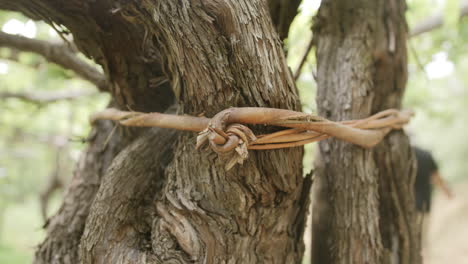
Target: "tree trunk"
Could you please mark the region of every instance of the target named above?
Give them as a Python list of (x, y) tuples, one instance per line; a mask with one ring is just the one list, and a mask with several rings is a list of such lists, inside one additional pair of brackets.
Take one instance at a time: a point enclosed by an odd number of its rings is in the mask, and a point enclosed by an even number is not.
[[(377, 148), (368, 150), (332, 139), (319, 143), (320, 158), (316, 162), (317, 179), (324, 185), (321, 189), (325, 194), (319, 194), (318, 202), (324, 202), (328, 204), (315, 221), (314, 248), (313, 263), (405, 263), (410, 264), (421, 263), (420, 248), (413, 201), (414, 159), (407, 137), (401, 132), (392, 132)], [(333, 120), (341, 120), (363, 118), (382, 110), (390, 108), (400, 108), (407, 77), (406, 39), (407, 31), (404, 13), (406, 7), (404, 0), (366, 0), (352, 1), (340, 0), (334, 1), (326, 0), (321, 3), (314, 27), (317, 49), (318, 69), (317, 73), (318, 85), (317, 104), (319, 108), (319, 114)]]
[[(86, 263), (105, 263), (107, 259), (118, 260), (124, 263), (135, 263), (145, 259), (163, 263), (292, 263), (301, 260), (303, 250), (301, 240), (306, 195), (302, 195), (301, 150), (297, 149), (251, 152), (249, 160), (243, 165), (226, 172), (224, 168), (224, 160), (210, 152), (201, 152), (194, 149), (195, 135), (182, 133), (173, 140), (172, 152), (175, 159), (169, 159), (153, 187), (146, 182), (155, 178), (149, 172), (154, 163), (147, 160), (151, 153), (137, 150), (128, 153), (124, 160), (145, 160), (148, 165), (141, 165), (133, 171), (124, 164), (115, 163), (104, 180), (106, 188), (101, 188), (94, 203), (82, 241), (81, 254)], [(171, 73), (170, 82), (180, 105), (179, 111), (194, 115), (204, 112), (208, 117), (230, 106), (268, 106), (298, 109), (298, 98), (277, 37), (270, 20), (267, 7), (263, 1), (245, 1), (232, 2), (216, 1), (202, 4), (195, 2), (161, 2), (157, 4), (145, 0), (142, 5), (129, 7), (127, 16), (143, 24), (157, 41), (166, 70)], [(143, 212), (147, 217), (132, 218), (137, 208), (126, 200), (121, 201), (109, 198), (125, 189), (124, 199), (131, 197), (133, 202), (149, 201), (149, 208)], [(161, 144), (168, 145), (164, 139), (158, 144), (151, 144), (153, 151), (163, 152)], [(119, 211), (118, 222), (109, 212)], [(148, 14), (153, 14), (154, 20), (148, 18)]]
[[(108, 154), (90, 149), (83, 159), (62, 208), (49, 224), (48, 237), (36, 253), (36, 263), (295, 263), (301, 262), (303, 250), (302, 236), (307, 208), (310, 183), (302, 178), (302, 152), (300, 148), (251, 152), (248, 160), (241, 166), (237, 166), (228, 172), (224, 168), (224, 158), (209, 151), (195, 151), (195, 134), (159, 129), (150, 129), (139, 133), (123, 134), (126, 143), (119, 144), (117, 149)], [(145, 112), (155, 111), (162, 112), (177, 99), (179, 113), (212, 115), (231, 106), (263, 106), (299, 110), (298, 96), (275, 27), (283, 33), (292, 20), (291, 9), (280, 20), (282, 24), (273, 26), (268, 7), (275, 6), (275, 1), (250, 0), (232, 1), (223, 0), (205, 1), (190, 0), (176, 1), (80, 1), (30, 0), (0, 1), (0, 8), (20, 11), (32, 17), (62, 25), (72, 32), (78, 48), (101, 64), (111, 83), (111, 92), (119, 107)], [(108, 131), (102, 131), (95, 144), (101, 146)], [(267, 129), (258, 126), (255, 131), (262, 134)], [(65, 239), (71, 229), (70, 242)], [(105, 159), (111, 163), (101, 163)]]

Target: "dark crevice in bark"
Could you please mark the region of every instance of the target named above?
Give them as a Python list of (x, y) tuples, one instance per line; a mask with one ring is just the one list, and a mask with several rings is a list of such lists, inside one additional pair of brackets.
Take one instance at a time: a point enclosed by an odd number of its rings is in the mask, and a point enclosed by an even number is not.
[(281, 40), (285, 40), (288, 36), (290, 26), (292, 22), (296, 16), (298, 12), (298, 8), (302, 0), (268, 0), (269, 9), (272, 19), (272, 21)]
[(298, 205), (297, 217), (295, 222), (293, 226), (294, 229), (290, 231), (295, 233), (294, 237), (297, 239), (295, 244), (298, 251), (304, 251), (305, 248), (303, 235), (305, 234), (305, 230), (307, 225), (307, 221), (309, 214), (311, 193), (313, 181), (311, 172), (304, 177), (301, 196), (297, 201)]

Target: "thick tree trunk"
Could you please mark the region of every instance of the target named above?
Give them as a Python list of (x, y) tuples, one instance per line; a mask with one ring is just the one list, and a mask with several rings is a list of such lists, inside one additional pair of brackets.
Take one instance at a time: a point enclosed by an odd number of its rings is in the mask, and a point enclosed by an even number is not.
[[(301, 149), (251, 152), (249, 160), (243, 165), (226, 172), (224, 168), (224, 160), (210, 152), (201, 152), (194, 149), (195, 135), (183, 133), (174, 139), (173, 152), (174, 159), (169, 159), (167, 166), (153, 188), (146, 182), (152, 179), (149, 168), (152, 162), (139, 166), (134, 174), (127, 166), (119, 165), (107, 175), (97, 197), (88, 220), (80, 251), (85, 262), (104, 263), (110, 258), (131, 264), (145, 259), (163, 263), (263, 263), (289, 263), (298, 262), (302, 256), (303, 247), (301, 242), (304, 216), (308, 189), (303, 190), (303, 179), (301, 173)], [(141, 22), (157, 41), (161, 49), (173, 89), (180, 104), (180, 111), (191, 114), (205, 113), (210, 116), (229, 106), (270, 106), (298, 109), (298, 99), (279, 41), (270, 21), (267, 7), (263, 1), (218, 1), (206, 3), (190, 2), (158, 2), (145, 1), (142, 5), (129, 7), (126, 16)], [(144, 210), (148, 217), (139, 217), (138, 226), (132, 216), (137, 208), (127, 201), (129, 196), (134, 201), (150, 201), (148, 210)], [(127, 153), (125, 160), (131, 160), (134, 154), (140, 160), (152, 155), (143, 151)], [(120, 190), (125, 190), (124, 200), (108, 199)], [(159, 144), (151, 144), (156, 151), (161, 144), (168, 145), (166, 140)], [(110, 213), (118, 209), (118, 221)], [(148, 19), (148, 14), (153, 14), (154, 20)]]
[[(132, 143), (119, 145), (119, 149), (107, 155), (89, 150), (67, 195), (66, 202), (49, 227), (48, 237), (36, 254), (36, 263), (299, 263), (303, 252), (302, 236), (308, 203), (309, 182), (302, 177), (302, 149), (293, 149), (252, 152), (246, 162), (228, 172), (224, 169), (224, 159), (209, 151), (195, 151), (195, 135), (156, 128), (140, 134), (125, 135), (126, 139), (135, 139)], [(90, 1), (20, 0), (13, 2), (0, 0), (0, 8), (22, 11), (27, 15), (66, 26), (73, 34), (78, 47), (102, 66), (111, 83), (111, 92), (120, 107), (146, 112), (163, 111), (172, 103), (174, 94), (179, 104), (179, 113), (212, 115), (230, 106), (266, 106), (298, 110), (300, 106), (296, 89), (287, 66), (280, 40), (272, 23), (267, 2), (260, 0), (229, 1), (225, 0), (203, 1), (192, 0), (176, 1)], [(294, 13), (289, 9), (276, 26), (284, 38)], [(106, 156), (113, 160), (111, 165), (100, 163)], [(86, 169), (98, 166), (98, 172), (87, 174)], [(68, 231), (73, 230), (70, 241), (65, 240)], [(285, 6), (275, 4), (276, 0), (269, 0), (269, 6)], [(78, 201), (84, 204), (78, 215), (74, 213), (80, 207)], [(255, 131), (264, 132), (266, 128), (258, 127)], [(96, 143), (104, 143), (100, 137)]]
[[(318, 201), (328, 203), (314, 207), (322, 210), (315, 220), (313, 250), (313, 263), (405, 263), (410, 264), (421, 263), (419, 242), (413, 202), (414, 159), (406, 136), (401, 132), (392, 132), (376, 149), (367, 150), (332, 139), (319, 143), (320, 157), (316, 163), (316, 172), (324, 194), (319, 194)], [(404, 13), (406, 3), (402, 0), (381, 0), (337, 1), (325, 0), (320, 7), (314, 27), (317, 49), (318, 72), (318, 91), (317, 102), (319, 109), (319, 114), (333, 120), (340, 120), (362, 118), (387, 108), (400, 108), (407, 77), (406, 66), (406, 44), (407, 32)]]

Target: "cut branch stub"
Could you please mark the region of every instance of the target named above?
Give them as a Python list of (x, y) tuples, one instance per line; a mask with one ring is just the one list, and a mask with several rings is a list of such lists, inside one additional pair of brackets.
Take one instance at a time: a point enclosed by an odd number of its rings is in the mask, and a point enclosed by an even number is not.
[[(322, 140), (332, 137), (358, 145), (365, 148), (370, 148), (376, 146), (393, 129), (401, 129), (403, 125), (407, 124), (414, 112), (410, 111), (401, 111), (394, 109), (385, 110), (365, 119), (336, 122), (328, 120), (322, 117), (304, 113), (282, 109), (253, 107), (245, 107), (241, 108), (231, 108), (221, 111), (212, 118), (173, 115), (158, 113), (146, 113), (121, 111), (116, 109), (107, 109), (92, 116), (91, 122), (102, 119), (113, 120), (125, 126), (134, 126), (159, 127), (200, 132), (197, 138), (197, 149), (208, 144), (217, 153), (228, 158), (225, 168), (230, 169), (237, 163), (242, 164), (248, 156), (248, 149), (274, 149), (301, 146), (305, 144)], [(286, 127), (291, 128), (270, 134), (255, 136), (251, 129), (242, 124), (259, 124)]]

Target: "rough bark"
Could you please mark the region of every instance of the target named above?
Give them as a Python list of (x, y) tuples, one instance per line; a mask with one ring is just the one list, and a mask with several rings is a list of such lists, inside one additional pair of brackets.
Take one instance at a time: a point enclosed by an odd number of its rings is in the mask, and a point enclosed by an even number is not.
[(151, 227), (155, 212), (152, 197), (160, 193), (164, 180), (164, 172), (168, 164), (173, 158), (173, 149), (179, 132), (160, 129), (155, 129), (148, 131), (123, 150), (114, 160), (111, 166), (101, 182), (101, 186), (96, 196), (87, 219), (86, 228), (81, 240), (81, 263), (145, 263), (145, 260), (152, 264), (156, 260), (151, 251)]
[[(78, 216), (62, 209), (49, 225), (48, 237), (37, 251), (36, 263), (232, 263), (298, 263), (301, 259), (303, 250), (302, 237), (310, 183), (305, 184), (302, 175), (302, 149), (295, 149), (252, 152), (247, 162), (226, 173), (223, 159), (213, 153), (195, 151), (195, 135), (159, 130), (141, 136), (133, 135), (136, 140), (113, 160), (107, 173), (94, 174), (87, 180), (85, 170), (98, 166), (102, 173), (101, 156), (93, 157), (89, 150), (79, 170), (78, 182), (70, 188), (63, 207), (71, 206), (74, 211), (81, 207), (87, 208)], [(146, 112), (155, 111), (161, 112), (173, 103), (173, 93), (179, 104), (179, 111), (183, 113), (212, 115), (230, 106), (266, 106), (298, 110), (300, 106), (296, 90), (286, 63), (280, 40), (272, 23), (266, 1), (256, 0), (229, 1), (225, 0), (201, 1), (194, 0), (174, 1), (80, 1), (30, 0), (0, 1), (0, 8), (20, 11), (32, 17), (65, 26), (73, 35), (78, 48), (101, 65), (111, 84), (111, 92), (120, 107)], [(63, 240), (68, 234), (73, 242)], [(67, 228), (77, 231), (71, 236)], [(258, 127), (255, 131), (262, 132), (266, 128)]]
[[(322, 246), (322, 252), (313, 256), (314, 263), (421, 263), (419, 241), (413, 202), (414, 161), (407, 137), (401, 132), (392, 132), (376, 149), (367, 150), (334, 140), (327, 140), (319, 144), (320, 156), (316, 163), (316, 172), (320, 182), (326, 185), (322, 190), (326, 192), (322, 197), (329, 206), (323, 215), (319, 215), (316, 224), (328, 227), (324, 233), (316, 232), (313, 238), (315, 246)], [(323, 1), (315, 20), (314, 31), (316, 38), (318, 67), (317, 71), (318, 93), (317, 100), (319, 114), (333, 120), (340, 120), (361, 118), (388, 108), (400, 108), (407, 77), (406, 62), (406, 47), (407, 29), (404, 16), (405, 2), (401, 0), (379, 1), (360, 0), (352, 2), (341, 0), (339, 1)]]
[[(297, 93), (278, 39), (272, 26), (264, 1), (255, 1), (247, 3), (217, 0), (208, 2), (196, 1), (184, 1), (180, 3), (155, 3), (146, 0), (140, 5), (133, 5), (124, 15), (140, 22), (152, 33), (162, 54), (166, 72), (170, 72), (170, 83), (183, 112), (189, 114), (198, 114), (203, 112), (210, 117), (223, 109), (232, 106), (263, 106), (268, 104), (273, 107), (299, 108)], [(153, 14), (154, 19), (148, 20), (148, 14)]]
[[(133, 248), (129, 241), (136, 242), (122, 238), (115, 249), (121, 263), (131, 263), (136, 259), (145, 259), (160, 263), (292, 263), (301, 260), (303, 247), (301, 240), (304, 214), (307, 203), (308, 188), (303, 189), (303, 179), (301, 175), (301, 149), (294, 149), (259, 152), (252, 152), (248, 162), (226, 173), (223, 159), (210, 152), (200, 152), (194, 149), (194, 135), (184, 133), (175, 140), (174, 159), (170, 161), (161, 180), (161, 191), (153, 193), (151, 230), (138, 231), (151, 242), (151, 248), (142, 248), (131, 257), (122, 258)], [(123, 11), (126, 17), (139, 21), (149, 30), (162, 52), (166, 71), (171, 73), (170, 82), (183, 112), (193, 114), (204, 112), (210, 116), (229, 106), (271, 106), (297, 109), (299, 105), (295, 88), (277, 37), (270, 21), (267, 8), (263, 1), (217, 1), (202, 3), (197, 1), (159, 2), (144, 1), (141, 5), (127, 6)], [(82, 242), (81, 252), (85, 262), (104, 263), (107, 257), (102, 250), (110, 245), (97, 236), (108, 232), (108, 222), (115, 218), (105, 210), (92, 210)], [(135, 236), (136, 226), (124, 233)], [(148, 19), (148, 14), (153, 14), (153, 20)], [(101, 188), (98, 197), (105, 191)]]

